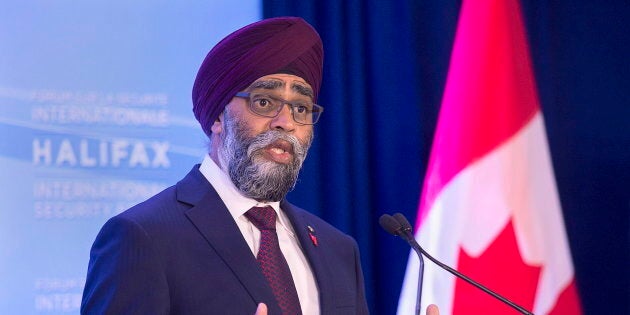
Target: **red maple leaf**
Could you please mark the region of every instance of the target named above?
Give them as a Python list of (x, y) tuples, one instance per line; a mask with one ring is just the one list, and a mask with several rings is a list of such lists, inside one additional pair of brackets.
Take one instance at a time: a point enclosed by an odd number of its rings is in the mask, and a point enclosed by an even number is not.
[[(460, 247), (458, 270), (471, 278), (528, 310), (532, 310), (541, 267), (527, 265), (523, 260), (519, 252), (516, 241), (512, 222), (511, 220), (487, 249), (478, 257), (471, 257)], [(487, 294), (460, 279), (456, 279), (453, 309), (453, 314), (517, 314), (518, 312)]]

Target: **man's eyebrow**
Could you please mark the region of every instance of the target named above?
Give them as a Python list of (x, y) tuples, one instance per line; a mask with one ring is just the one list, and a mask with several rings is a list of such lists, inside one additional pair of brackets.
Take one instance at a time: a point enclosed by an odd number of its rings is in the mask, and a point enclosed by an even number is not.
[(298, 93), (311, 98), (311, 100), (314, 96), (313, 90), (305, 85), (293, 83), (291, 86), (292, 90), (293, 90)]
[(275, 80), (260, 80), (262, 81), (257, 81), (251, 84), (248, 89), (267, 89), (271, 90), (281, 88), (285, 85), (283, 81)]
[[(284, 82), (279, 80), (275, 80), (271, 79), (272, 80), (263, 80), (257, 81), (251, 84), (248, 88), (248, 90), (261, 89), (272, 90), (282, 88), (286, 85)], [(302, 84), (296, 83), (292, 83), (291, 88), (294, 91), (300, 94), (311, 98), (311, 100), (314, 96), (313, 90), (309, 87)]]

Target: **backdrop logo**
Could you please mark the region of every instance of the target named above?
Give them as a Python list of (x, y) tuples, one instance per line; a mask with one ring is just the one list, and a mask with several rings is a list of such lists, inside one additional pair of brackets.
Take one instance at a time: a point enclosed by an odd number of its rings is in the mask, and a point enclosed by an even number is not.
[(34, 138), (32, 144), (32, 157), (33, 165), (40, 166), (73, 167), (110, 167), (147, 168), (169, 168), (171, 164), (168, 153), (170, 145), (168, 141), (153, 141), (147, 142), (118, 139), (107, 141), (97, 141), (86, 139), (63, 138), (59, 140), (48, 138)]

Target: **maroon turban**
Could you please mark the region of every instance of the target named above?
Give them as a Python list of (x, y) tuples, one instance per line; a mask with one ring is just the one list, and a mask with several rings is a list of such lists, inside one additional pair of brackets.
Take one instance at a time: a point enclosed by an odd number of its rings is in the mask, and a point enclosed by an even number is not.
[(232, 33), (219, 42), (208, 54), (199, 69), (192, 91), (193, 109), (195, 116), (208, 136), (211, 134), (211, 127), (225, 107), (238, 91), (242, 91), (259, 78), (266, 75), (277, 73), (284, 73), (298, 76), (305, 80), (313, 89), (315, 102), (321, 83), (323, 63), (323, 45), (318, 33), (303, 19), (295, 17), (279, 17), (262, 20), (246, 26)]

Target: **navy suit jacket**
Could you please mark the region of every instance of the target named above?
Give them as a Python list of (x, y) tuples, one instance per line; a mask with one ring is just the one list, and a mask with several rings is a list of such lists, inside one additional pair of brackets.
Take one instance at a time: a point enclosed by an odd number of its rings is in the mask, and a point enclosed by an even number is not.
[[(259, 302), (267, 303), (269, 314), (282, 314), (256, 260), (232, 217), (217, 193), (199, 171), (197, 164), (182, 181), (153, 197), (110, 219), (100, 231), (91, 249), (87, 278), (81, 308), (81, 314), (231, 314), (246, 315), (254, 313)], [(283, 200), (281, 205), (291, 222), (302, 249), (309, 262), (318, 286), (321, 314), (368, 314), (358, 248), (354, 240), (317, 217)], [(307, 226), (314, 228), (318, 243), (316, 247), (308, 233)]]

